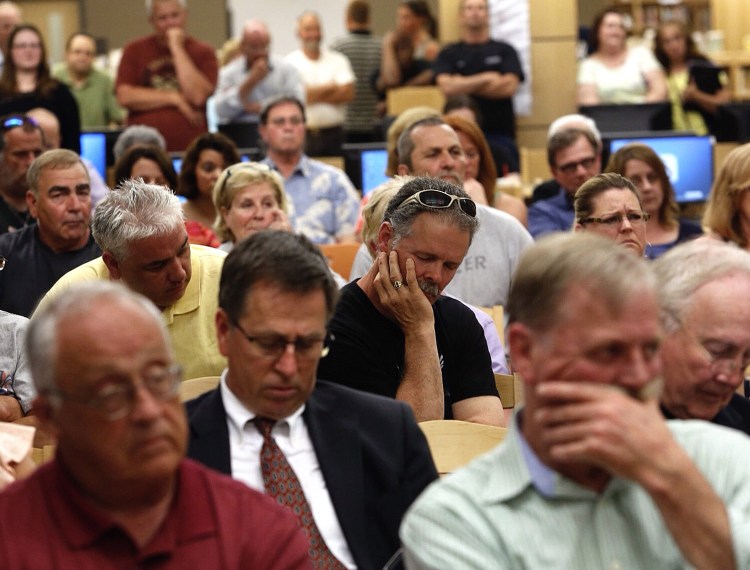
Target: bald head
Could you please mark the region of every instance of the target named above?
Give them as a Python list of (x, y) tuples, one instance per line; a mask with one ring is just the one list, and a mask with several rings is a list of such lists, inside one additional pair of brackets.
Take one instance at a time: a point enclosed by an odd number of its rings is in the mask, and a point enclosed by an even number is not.
[(7, 45), (8, 39), (14, 27), (22, 23), (22, 11), (16, 3), (8, 1), (2, 1), (0, 4), (0, 50), (7, 54)]
[(270, 36), (268, 29), (265, 23), (259, 20), (252, 19), (246, 21), (243, 27), (241, 46), (241, 50), (246, 59), (248, 67), (254, 62), (259, 59), (267, 59), (269, 54)]

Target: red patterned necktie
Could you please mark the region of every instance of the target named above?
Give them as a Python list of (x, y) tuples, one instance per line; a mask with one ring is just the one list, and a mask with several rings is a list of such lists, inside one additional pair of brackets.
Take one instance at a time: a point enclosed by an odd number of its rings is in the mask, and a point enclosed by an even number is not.
[(260, 461), (264, 486), (268, 495), (274, 498), (277, 504), (284, 506), (294, 514), (308, 539), (308, 552), (314, 568), (329, 570), (346, 570), (342, 563), (333, 556), (324, 541), (315, 522), (299, 481), (291, 466), (271, 435), (271, 431), (277, 420), (260, 417), (255, 417), (253, 422), (263, 436), (263, 444), (260, 455)]

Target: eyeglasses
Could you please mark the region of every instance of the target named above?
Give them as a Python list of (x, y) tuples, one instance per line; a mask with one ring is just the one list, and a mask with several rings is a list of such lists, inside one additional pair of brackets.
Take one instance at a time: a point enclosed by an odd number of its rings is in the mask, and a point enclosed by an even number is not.
[(141, 377), (141, 382), (135, 384), (128, 382), (118, 382), (107, 385), (89, 397), (84, 397), (68, 394), (60, 390), (50, 390), (49, 395), (84, 405), (98, 412), (108, 420), (113, 421), (120, 419), (128, 415), (133, 409), (138, 388), (142, 387), (146, 389), (152, 397), (160, 401), (165, 401), (176, 395), (182, 376), (182, 368), (178, 365), (150, 367)]
[(33, 50), (41, 49), (41, 44), (39, 43), (19, 43), (14, 45), (13, 44), (12, 49), (35, 49)]
[(0, 127), (4, 130), (9, 130), (17, 127), (30, 126), (37, 128), (39, 127), (38, 122), (32, 118), (24, 115), (11, 115), (0, 119)]
[(4, 270), (7, 261), (5, 257), (0, 256), (0, 271)]
[(590, 223), (596, 223), (611, 228), (618, 227), (625, 219), (632, 225), (638, 225), (647, 222), (650, 218), (650, 214), (643, 212), (628, 212), (630, 213), (623, 214), (619, 213), (603, 217), (590, 217), (577, 220), (582, 225)]
[(750, 349), (744, 349), (728, 342), (711, 340), (712, 341), (703, 341), (698, 338), (681, 323), (680, 324), (681, 328), (689, 338), (701, 352), (703, 356), (713, 370), (723, 367), (723, 371), (733, 374), (738, 372), (743, 373), (750, 365)]
[(266, 335), (250, 335), (237, 323), (233, 323), (233, 326), (238, 329), (243, 336), (249, 341), (254, 348), (257, 357), (274, 361), (278, 360), (284, 353), (289, 345), (294, 346), (294, 354), (298, 360), (313, 360), (327, 355), (328, 351), (328, 347), (324, 347), (326, 336), (313, 335), (306, 337), (298, 337), (293, 340), (288, 340), (285, 336), (272, 334)]
[(576, 172), (579, 166), (582, 166), (584, 169), (589, 170), (593, 167), (596, 161), (596, 157), (588, 157), (578, 161), (571, 162), (561, 165), (557, 166), (556, 168), (566, 174), (572, 174)]
[(448, 208), (452, 206), (454, 202), (458, 202), (460, 209), (466, 214), (471, 217), (476, 217), (476, 204), (469, 198), (465, 198), (453, 195), (440, 190), (432, 189), (427, 189), (418, 192), (404, 200), (396, 209), (401, 209), (407, 205), (415, 202), (429, 208), (442, 209)]

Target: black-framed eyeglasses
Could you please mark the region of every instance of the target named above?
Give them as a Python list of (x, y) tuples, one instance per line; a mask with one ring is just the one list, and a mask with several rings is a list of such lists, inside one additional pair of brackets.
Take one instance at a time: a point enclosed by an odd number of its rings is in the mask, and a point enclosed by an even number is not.
[(630, 212), (625, 214), (619, 213), (610, 215), (603, 217), (593, 217), (583, 218), (577, 221), (582, 225), (585, 225), (589, 223), (594, 223), (602, 225), (606, 227), (612, 228), (620, 226), (623, 221), (626, 220), (632, 225), (638, 225), (646, 222), (650, 219), (650, 215), (645, 212)]
[(328, 347), (324, 345), (328, 336), (316, 334), (308, 336), (301, 336), (291, 340), (281, 335), (276, 334), (258, 335), (250, 335), (236, 322), (232, 324), (252, 346), (257, 357), (274, 361), (280, 359), (289, 345), (293, 346), (295, 357), (300, 360), (313, 360), (327, 355)]
[(39, 129), (39, 123), (34, 119), (25, 115), (14, 114), (0, 118), (0, 127), (5, 131), (15, 128), (25, 126), (31, 126)]
[(427, 189), (417, 192), (404, 200), (396, 209), (400, 209), (407, 205), (415, 202), (429, 208), (443, 209), (451, 207), (456, 201), (461, 210), (470, 217), (476, 217), (476, 205), (470, 198), (466, 198), (453, 195), (437, 189)]
[(584, 169), (589, 170), (593, 167), (596, 161), (596, 157), (588, 157), (579, 161), (575, 161), (566, 163), (562, 165), (556, 166), (557, 169), (568, 175), (572, 174), (576, 172), (579, 166), (582, 166)]
[(67, 393), (58, 389), (47, 391), (52, 398), (58, 398), (86, 406), (101, 414), (107, 420), (114, 421), (127, 416), (133, 409), (136, 399), (136, 392), (141, 387), (145, 388), (151, 396), (160, 401), (167, 401), (176, 395), (182, 378), (182, 367), (176, 364), (169, 366), (151, 367), (141, 375), (140, 382), (136, 383), (124, 381), (110, 383), (91, 395), (86, 397)]

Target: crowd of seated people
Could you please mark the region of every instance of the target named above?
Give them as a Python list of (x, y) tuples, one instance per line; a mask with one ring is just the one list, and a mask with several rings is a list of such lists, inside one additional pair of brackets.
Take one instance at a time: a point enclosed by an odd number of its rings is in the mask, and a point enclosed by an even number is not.
[[(748, 568), (750, 552), (741, 534), (750, 524), (750, 401), (738, 393), (750, 361), (745, 300), (750, 289), (750, 144), (738, 146), (718, 166), (701, 221), (680, 211), (668, 161), (643, 141), (610, 152), (593, 119), (569, 114), (551, 123), (546, 152), (552, 178), (541, 185), (529, 206), (497, 182), (519, 170), (512, 99), (524, 77), (514, 48), (489, 36), (490, 0), (462, 0), (458, 7), (461, 41), (441, 47), (427, 2), (406, 0), (397, 7), (396, 28), (380, 39), (381, 58), (357, 83), (380, 93), (402, 84), (436, 84), (448, 100), (443, 110), (415, 106), (388, 120), (380, 141), (388, 153), (387, 182), (364, 196), (341, 169), (309, 153), (309, 143), (333, 140), (318, 121), (339, 113), (350, 97), (351, 76), (312, 87), (292, 65), (302, 52), (312, 68), (329, 61), (318, 14), (306, 11), (296, 23), (302, 50), (290, 60), (271, 53), (270, 31), (260, 20), (247, 21), (227, 69), (209, 45), (189, 35), (185, 0), (145, 0), (152, 34), (129, 42), (112, 83), (107, 123), (126, 125), (115, 146), (110, 188), (94, 199), (88, 164), (79, 159), (81, 76), (50, 74), (43, 35), (8, 1), (0, 4), (0, 286), (0, 532), (20, 539), (0, 542), (1, 567), (141, 565), (276, 568), (397, 568), (403, 552), (403, 568), (487, 568), (499, 563), (545, 567), (539, 545), (552, 543), (571, 567), (649, 567)], [(711, 66), (682, 25), (672, 22), (658, 28), (653, 49), (629, 45), (622, 13), (607, 8), (594, 21), (591, 53), (578, 67), (578, 105), (671, 102), (673, 128), (706, 135), (729, 95), (724, 75), (707, 91), (690, 69)], [(432, 450), (417, 423), (448, 420), (477, 423), (507, 436), (505, 442), (455, 475), (438, 481)], [(248, 116), (260, 149), (239, 148), (230, 135), (207, 130), (212, 94), (220, 116)], [(608, 544), (589, 516), (593, 503), (621, 534), (640, 549)], [(323, 252), (337, 246), (359, 247), (350, 274), (336, 275)], [(504, 411), (495, 374), (518, 373), (517, 408)], [(183, 406), (179, 394), (182, 380), (213, 378), (214, 388)], [(33, 429), (35, 446), (56, 445), (54, 459), (34, 468), (27, 459)], [(351, 0), (347, 14), (369, 12), (367, 0)], [(91, 51), (89, 36), (78, 34), (68, 46)], [(707, 512), (703, 518), (689, 515), (697, 499)], [(71, 547), (76, 534), (90, 536), (82, 547)], [(506, 323), (487, 316), (504, 306)], [(349, 32), (371, 36), (366, 24)]]

